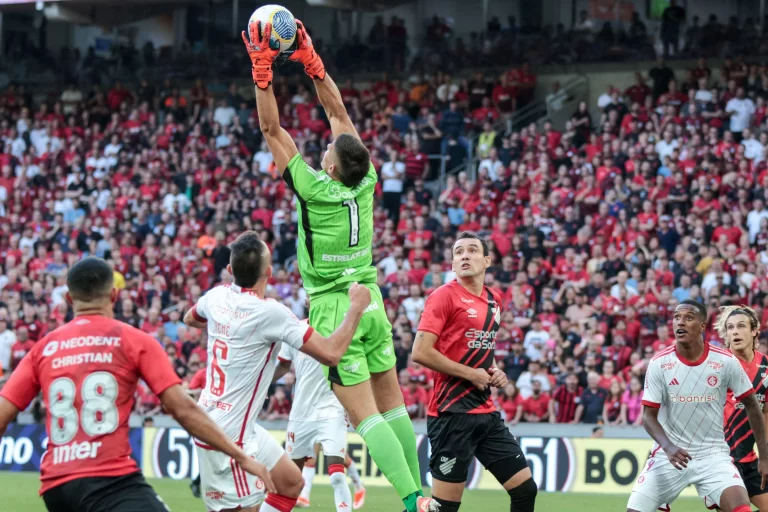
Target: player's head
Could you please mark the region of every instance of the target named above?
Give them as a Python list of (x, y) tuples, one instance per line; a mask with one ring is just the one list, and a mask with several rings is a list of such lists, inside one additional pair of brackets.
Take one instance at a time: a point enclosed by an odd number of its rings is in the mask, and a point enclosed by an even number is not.
[(491, 259), (487, 242), (472, 232), (464, 232), (459, 234), (452, 248), (453, 260), (452, 264), (454, 272), (460, 277), (468, 278), (483, 274), (490, 265)]
[(679, 342), (690, 343), (703, 340), (703, 336), (705, 329), (708, 315), (705, 306), (694, 300), (683, 300), (675, 309), (673, 317), (673, 328), (675, 339)]
[(750, 349), (755, 350), (757, 346), (758, 336), (760, 328), (760, 322), (754, 310), (744, 305), (738, 306), (726, 306), (720, 308), (720, 315), (715, 325), (716, 330), (725, 343), (725, 346), (733, 351), (741, 351)]
[(342, 134), (328, 145), (321, 164), (323, 170), (327, 172), (331, 178), (350, 188), (358, 186), (369, 172), (370, 166), (370, 154), (362, 142), (354, 136), (347, 134)]
[(235, 284), (243, 288), (253, 288), (261, 278), (269, 279), (272, 274), (271, 257), (270, 250), (255, 231), (245, 231), (230, 246), (230, 262), (227, 269), (234, 278)]
[(111, 310), (111, 305), (118, 299), (118, 292), (113, 286), (113, 271), (104, 259), (93, 257), (86, 257), (72, 266), (67, 273), (67, 286), (68, 290), (64, 298), (73, 306), (75, 310), (96, 308), (106, 306)]

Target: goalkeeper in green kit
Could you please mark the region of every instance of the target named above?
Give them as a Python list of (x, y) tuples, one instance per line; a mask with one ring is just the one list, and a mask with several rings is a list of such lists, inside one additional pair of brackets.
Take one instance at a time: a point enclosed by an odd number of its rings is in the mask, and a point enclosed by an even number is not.
[(327, 377), (335, 394), (348, 413), (351, 422), (366, 443), (370, 454), (379, 469), (395, 488), (409, 512), (428, 511), (431, 499), (423, 497), (415, 434), (401, 394), (395, 368), (395, 356), (391, 330), (377, 282), (377, 271), (372, 262), (374, 192), (377, 176), (369, 155), (347, 113), (337, 86), (327, 73), (303, 25), (297, 20), (296, 49), (288, 58), (304, 65), (307, 75), (312, 78), (320, 101), (329, 119), (334, 140), (327, 148), (318, 171), (306, 164), (288, 133), (280, 126), (278, 109), (272, 86), (272, 65), (280, 50), (270, 46), (271, 25), (251, 24), (249, 37), (242, 33), (251, 60), (260, 128), (284, 180), (297, 197), (299, 221), (298, 263), (303, 282), (311, 300), (309, 324), (322, 335), (330, 335), (342, 321), (349, 306), (347, 290), (352, 283), (356, 282), (370, 287), (372, 300), (362, 319), (348, 350), (336, 367), (326, 368)]

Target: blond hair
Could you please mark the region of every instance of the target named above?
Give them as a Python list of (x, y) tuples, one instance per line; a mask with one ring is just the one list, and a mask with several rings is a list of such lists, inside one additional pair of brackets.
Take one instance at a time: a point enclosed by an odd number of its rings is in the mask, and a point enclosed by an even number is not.
[[(730, 316), (736, 314), (736, 315), (741, 314), (747, 316), (750, 321), (750, 327), (752, 331), (760, 331), (760, 322), (756, 313), (752, 308), (744, 305), (732, 305), (719, 308), (720, 313), (714, 326), (716, 331), (722, 339), (726, 347), (729, 348), (729, 343), (726, 336), (727, 332), (726, 323)], [(756, 349), (758, 340), (758, 336), (755, 336), (753, 340), (753, 349)]]

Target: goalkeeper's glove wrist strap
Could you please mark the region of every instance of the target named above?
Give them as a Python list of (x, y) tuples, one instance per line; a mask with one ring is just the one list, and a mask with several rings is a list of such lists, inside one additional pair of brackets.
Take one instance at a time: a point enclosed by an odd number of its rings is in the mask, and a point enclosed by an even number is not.
[(254, 65), (252, 68), (252, 77), (255, 85), (256, 85), (261, 89), (266, 89), (272, 82), (273, 78), (273, 74), (272, 70), (271, 65)]
[(312, 78), (321, 80), (325, 78), (325, 70), (323, 62), (317, 54), (313, 52), (312, 58), (307, 62), (305, 64), (305, 73)]

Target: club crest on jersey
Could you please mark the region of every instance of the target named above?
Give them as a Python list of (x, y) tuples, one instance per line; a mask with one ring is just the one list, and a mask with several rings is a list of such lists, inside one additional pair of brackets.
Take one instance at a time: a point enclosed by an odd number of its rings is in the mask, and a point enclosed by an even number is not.
[(711, 359), (708, 363), (709, 367), (716, 371), (720, 371), (724, 364), (716, 361), (711, 361)]
[(670, 361), (672, 362), (665, 363), (661, 365), (661, 368), (666, 371), (672, 370), (676, 367), (677, 363), (676, 361)]
[(716, 375), (711, 375), (707, 378), (707, 382), (709, 386), (713, 387), (717, 386), (718, 382), (718, 379)]
[(52, 355), (57, 352), (58, 348), (58, 341), (53, 341), (49, 342), (44, 348), (42, 354), (47, 357)]

